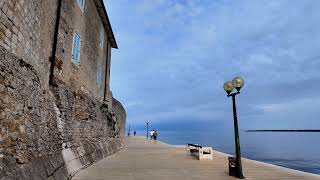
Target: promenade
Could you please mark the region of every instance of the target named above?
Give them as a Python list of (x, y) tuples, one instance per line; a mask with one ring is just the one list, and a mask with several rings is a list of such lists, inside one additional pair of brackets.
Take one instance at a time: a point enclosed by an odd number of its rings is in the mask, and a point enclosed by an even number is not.
[[(204, 160), (200, 161), (186, 153), (185, 147), (169, 145), (160, 142), (156, 143), (149, 141), (144, 137), (128, 137), (125, 141), (125, 148), (121, 151), (104, 159), (81, 171), (74, 176), (72, 180), (192, 180), (190, 179), (197, 180), (232, 180), (237, 179), (228, 175), (228, 164), (227, 155), (215, 151), (213, 154), (213, 160)], [(263, 163), (250, 160), (243, 159), (243, 168), (246, 179), (273, 180), (305, 180), (320, 179), (320, 176), (293, 170)]]

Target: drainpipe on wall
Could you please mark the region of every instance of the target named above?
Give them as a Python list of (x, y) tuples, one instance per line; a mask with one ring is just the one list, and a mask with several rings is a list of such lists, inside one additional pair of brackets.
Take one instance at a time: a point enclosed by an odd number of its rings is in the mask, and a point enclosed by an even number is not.
[(58, 34), (59, 28), (59, 24), (61, 13), (61, 8), (62, 0), (58, 0), (56, 16), (56, 19), (54, 33), (52, 49), (50, 60), (51, 64), (50, 65), (49, 84), (50, 85), (54, 85), (56, 86), (53, 81), (54, 74), (54, 70), (56, 55), (57, 46)]
[(108, 67), (109, 52), (109, 42), (107, 42), (107, 47), (106, 58), (105, 73), (105, 80), (104, 84), (105, 82), (104, 92), (104, 96), (103, 100), (106, 101), (106, 97), (107, 85), (107, 81)]

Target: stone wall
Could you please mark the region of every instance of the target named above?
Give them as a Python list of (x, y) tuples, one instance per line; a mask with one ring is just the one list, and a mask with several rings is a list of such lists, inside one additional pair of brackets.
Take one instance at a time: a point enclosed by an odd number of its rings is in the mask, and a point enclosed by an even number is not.
[(9, 53), (1, 47), (0, 50), (0, 94), (0, 125), (1, 129), (0, 134), (0, 162), (1, 166), (0, 171), (0, 177), (9, 174), (14, 171), (16, 167), (28, 163), (34, 159), (53, 153), (60, 150), (62, 141), (60, 133), (56, 129), (57, 125), (55, 119), (56, 115), (52, 105), (53, 100), (48, 91), (41, 86), (39, 78), (34, 69), (31, 65), (16, 57)]
[[(108, 40), (106, 32), (104, 32), (104, 45), (101, 49), (99, 45), (100, 39), (100, 30), (102, 27), (102, 21), (99, 14), (94, 0), (86, 0), (83, 12), (78, 5), (76, 0), (62, 0), (61, 14), (58, 33), (58, 37), (56, 57), (55, 76), (59, 76), (65, 82), (71, 86), (82, 86), (96, 96), (102, 101), (105, 84), (105, 70), (107, 73), (107, 100), (111, 103), (112, 99), (108, 94), (110, 94), (110, 89), (109, 85), (110, 77), (110, 61), (111, 48), (107, 46)], [(40, 83), (44, 86), (48, 86), (50, 63), (50, 59), (53, 43), (54, 32), (58, 0), (0, 0), (0, 45), (9, 51), (33, 66), (41, 78)], [(73, 64), (71, 60), (72, 55), (73, 37), (74, 32), (79, 33), (81, 39), (80, 58), (80, 65)], [(102, 71), (101, 87), (97, 85), (97, 74), (98, 64), (100, 64)], [(108, 65), (106, 70), (106, 57), (108, 53)]]
[[(104, 40), (103, 47), (100, 47), (100, 31), (104, 30), (100, 16), (97, 10), (94, 0), (86, 0), (84, 10), (81, 10), (76, 0), (62, 0), (61, 20), (60, 23), (56, 58), (59, 65), (56, 69), (55, 76), (60, 78), (66, 83), (77, 88), (85, 88), (98, 98), (98, 99), (102, 101), (104, 92), (105, 82), (106, 57), (108, 53), (108, 61), (110, 61), (111, 48), (107, 46), (108, 41), (106, 32), (104, 31)], [(75, 32), (77, 32), (81, 39), (80, 56), (80, 63), (77, 65), (72, 62), (72, 57), (73, 37)], [(100, 65), (102, 69), (101, 85), (97, 86), (97, 75), (98, 65)], [(109, 74), (106, 81), (107, 83), (107, 91), (110, 91), (109, 85)], [(111, 103), (112, 97), (107, 96), (108, 99)], [(107, 70), (110, 68), (110, 62), (108, 62)]]
[(125, 116), (125, 112), (121, 105), (118, 101), (114, 100), (115, 109), (103, 103), (95, 98), (91, 93), (84, 90), (74, 88), (68, 85), (59, 79), (55, 79), (57, 86), (49, 89), (41, 85), (39, 75), (32, 65), (26, 62), (22, 59), (14, 55), (0, 46), (0, 125), (1, 129), (0, 134), (0, 179), (52, 179), (61, 180), (69, 177), (81, 169), (104, 157), (114, 153), (123, 147), (122, 140), (124, 130)]
[[(0, 180), (9, 179), (53, 179), (60, 180), (65, 179), (86, 166), (121, 149), (125, 123), (125, 112), (120, 103), (112, 98), (109, 85), (111, 48), (106, 46), (108, 41), (107, 36), (105, 32), (103, 49), (99, 45), (99, 39), (101, 23), (101, 19), (94, 0), (87, 0), (84, 11), (80, 10), (76, 0), (63, 0), (58, 35), (54, 79), (57, 86), (50, 87), (48, 83), (49, 79), (51, 54), (52, 50), (58, 0), (0, 0)], [(80, 65), (74, 65), (71, 61), (73, 34), (74, 30), (80, 33), (81, 39)], [(98, 63), (102, 68), (102, 84), (99, 88), (96, 83)], [(107, 82), (106, 101), (102, 101), (104, 86), (104, 71), (108, 71)]]
[(76, 90), (71, 88), (62, 82), (56, 79), (57, 87), (52, 87), (51, 91), (55, 98), (56, 108), (55, 108), (58, 115), (57, 123), (59, 131), (62, 133), (63, 147), (69, 148), (76, 147), (80, 144), (77, 143), (87, 143), (103, 141), (107, 139), (118, 139), (120, 136), (120, 128), (117, 122), (118, 120), (116, 114), (111, 112), (111, 108), (97, 100), (97, 99), (88, 92), (80, 90)]
[(52, 48), (52, 43), (56, 14), (57, 0), (0, 0), (0, 45), (9, 51), (33, 66), (35, 71), (40, 75), (40, 83), (44, 86), (48, 86), (49, 68), (50, 64), (49, 59)]
[(120, 139), (124, 139), (123, 138), (125, 134), (125, 128), (123, 127), (126, 127), (126, 113), (124, 108), (121, 103), (117, 100), (113, 98), (112, 105), (113, 108), (112, 108), (115, 113), (115, 115), (118, 121), (116, 122), (118, 122), (118, 126), (120, 130), (120, 133), (119, 133), (121, 137)]

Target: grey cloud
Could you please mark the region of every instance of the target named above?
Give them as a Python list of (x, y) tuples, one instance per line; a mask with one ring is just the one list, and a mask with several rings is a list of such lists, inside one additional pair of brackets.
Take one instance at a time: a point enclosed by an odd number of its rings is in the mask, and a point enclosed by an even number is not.
[[(194, 1), (187, 3), (183, 1), (159, 0), (155, 2), (147, 0), (128, 1), (124, 0), (114, 0), (107, 3), (110, 16), (116, 34), (120, 49), (113, 52), (113, 59), (111, 84), (114, 95), (124, 102), (143, 102), (133, 106), (128, 103), (128, 120), (137, 123), (143, 123), (143, 118), (153, 118), (155, 122), (167, 119), (174, 121), (180, 121), (184, 114), (190, 116), (190, 112), (194, 112), (193, 119), (201, 119), (223, 121), (230, 116), (230, 100), (225, 95), (222, 88), (224, 82), (235, 76), (240, 75), (245, 78), (246, 84), (238, 99), (239, 107), (239, 113), (245, 118), (243, 126), (252, 126), (252, 119), (267, 117), (271, 117), (274, 112), (266, 112), (257, 107), (270, 104), (283, 104), (296, 100), (318, 97), (320, 58), (319, 50), (320, 44), (320, 1), (312, 0), (301, 1), (281, 0), (252, 1), (246, 0), (227, 1), (223, 0), (213, 1)], [(286, 113), (272, 117), (278, 118), (291, 116)], [(309, 113), (307, 108), (301, 110), (301, 114)]]

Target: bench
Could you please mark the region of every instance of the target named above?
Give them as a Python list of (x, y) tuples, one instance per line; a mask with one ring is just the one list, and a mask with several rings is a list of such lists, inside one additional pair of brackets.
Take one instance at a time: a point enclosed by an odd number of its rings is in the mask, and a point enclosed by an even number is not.
[(212, 151), (213, 153), (212, 147), (204, 147), (200, 145), (196, 144), (187, 143), (186, 146), (187, 152), (190, 152), (190, 154), (195, 156), (200, 160), (207, 159), (212, 160), (213, 158)]

